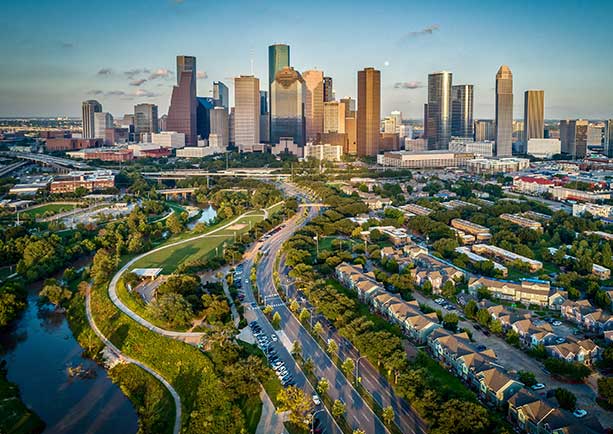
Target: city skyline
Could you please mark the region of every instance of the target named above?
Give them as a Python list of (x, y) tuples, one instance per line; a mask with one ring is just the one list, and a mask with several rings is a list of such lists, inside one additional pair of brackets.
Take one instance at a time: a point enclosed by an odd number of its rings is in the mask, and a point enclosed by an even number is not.
[[(55, 3), (40, 2), (29, 18), (37, 28), (36, 36), (6, 17), (24, 12), (28, 2), (9, 5), (0, 32), (15, 43), (1, 48), (4, 59), (12, 59), (2, 67), (0, 116), (78, 116), (78, 102), (95, 98), (117, 117), (130, 112), (134, 104), (145, 102), (158, 104), (160, 115), (166, 113), (175, 76), (175, 55), (188, 54), (199, 58), (198, 96), (212, 96), (213, 80), (231, 84), (233, 77), (250, 74), (253, 59), (253, 72), (263, 84), (268, 78), (268, 45), (281, 42), (292, 47), (291, 65), (300, 72), (317, 67), (333, 79), (336, 97), (357, 96), (357, 71), (369, 66), (381, 70), (382, 114), (399, 109), (407, 118), (420, 119), (425, 100), (427, 75), (436, 70), (450, 70), (458, 82), (474, 84), (475, 119), (494, 118), (494, 74), (501, 64), (508, 64), (514, 73), (514, 93), (519, 96), (527, 89), (544, 89), (546, 94), (545, 117), (549, 119), (568, 118), (604, 119), (610, 117), (608, 103), (613, 95), (606, 76), (610, 59), (599, 54), (611, 38), (597, 24), (613, 6), (603, 2), (598, 6), (603, 13), (590, 17), (594, 25), (589, 35), (566, 29), (564, 24), (587, 13), (571, 3), (563, 11), (548, 7), (549, 2), (536, 6), (525, 2), (496, 8), (484, 7), (477, 2), (450, 3), (445, 9), (423, 4), (408, 13), (401, 12), (400, 3), (369, 9), (360, 3), (349, 13), (341, 1), (328, 9), (332, 15), (344, 12), (344, 20), (321, 29), (319, 38), (313, 38), (310, 20), (316, 16), (317, 4), (303, 11), (281, 10), (273, 5), (264, 8), (252, 5), (204, 5), (193, 0), (159, 2), (147, 8), (110, 2), (108, 13), (123, 9), (125, 17), (118, 17), (118, 32), (85, 34), (70, 24), (91, 12), (89, 5), (72, 6), (70, 18), (57, 15), (62, 8)], [(242, 35), (223, 26), (217, 31), (207, 35), (207, 44), (193, 33), (175, 30), (191, 23), (205, 24), (215, 20), (248, 23), (248, 16), (255, 20), (247, 26), (252, 30), (255, 22), (265, 19), (273, 20), (276, 25), (256, 31), (246, 44)], [(165, 23), (156, 27), (159, 42), (153, 51), (145, 47), (144, 26)], [(341, 36), (367, 22), (373, 31), (348, 43)], [(523, 118), (523, 104), (516, 97), (513, 118)], [(559, 67), (562, 52), (575, 56), (574, 61)], [(515, 32), (495, 32), (502, 21)], [(121, 20), (132, 20), (126, 31), (121, 30)], [(478, 14), (480, 27), (475, 27), (471, 15)], [(131, 19), (142, 13), (143, 22)], [(36, 68), (31, 67), (31, 58), (36, 58)]]

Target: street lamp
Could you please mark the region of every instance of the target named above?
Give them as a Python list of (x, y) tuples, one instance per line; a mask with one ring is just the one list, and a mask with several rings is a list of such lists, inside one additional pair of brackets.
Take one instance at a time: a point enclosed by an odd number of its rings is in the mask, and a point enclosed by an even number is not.
[(356, 366), (356, 374), (355, 379), (357, 385), (360, 381), (359, 372), (359, 363), (361, 359), (367, 357), (364, 355), (357, 357)]
[(316, 411), (312, 414), (311, 425), (311, 434), (315, 433), (314, 432), (314, 425), (316, 413), (317, 414), (321, 412), (325, 412), (325, 408), (323, 408), (321, 409)]

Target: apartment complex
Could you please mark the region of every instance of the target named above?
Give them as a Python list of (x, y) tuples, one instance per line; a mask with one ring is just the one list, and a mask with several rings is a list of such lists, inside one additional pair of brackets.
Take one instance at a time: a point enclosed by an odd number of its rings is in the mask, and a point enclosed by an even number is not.
[(402, 151), (392, 151), (377, 155), (377, 163), (384, 166), (417, 169), (437, 168), (441, 169), (449, 167), (466, 167), (469, 161), (475, 158), (475, 155), (471, 153), (458, 153), (447, 151), (435, 151), (412, 152)]
[(485, 227), (471, 222), (463, 219), (456, 218), (451, 220), (451, 225), (452, 227), (475, 236), (476, 240), (481, 241), (485, 241), (491, 239), (491, 234), (489, 229)]

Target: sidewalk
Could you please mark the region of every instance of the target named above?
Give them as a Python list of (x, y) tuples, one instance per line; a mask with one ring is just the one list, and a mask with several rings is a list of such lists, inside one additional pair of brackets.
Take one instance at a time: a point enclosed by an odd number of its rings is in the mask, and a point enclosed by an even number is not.
[(263, 404), (261, 417), (256, 430), (256, 434), (288, 434), (283, 424), (284, 420), (284, 414), (277, 414), (274, 405), (262, 386), (259, 395)]

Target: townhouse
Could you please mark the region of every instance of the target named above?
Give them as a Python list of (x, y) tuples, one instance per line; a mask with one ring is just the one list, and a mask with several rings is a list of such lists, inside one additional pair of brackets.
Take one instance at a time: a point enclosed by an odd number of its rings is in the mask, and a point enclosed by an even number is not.
[(575, 323), (583, 327), (589, 331), (598, 334), (604, 334), (605, 331), (613, 330), (613, 317), (601, 309), (593, 306), (588, 299), (574, 301), (572, 300), (566, 300), (561, 306), (561, 314), (564, 319)]
[(547, 352), (550, 356), (570, 362), (578, 362), (590, 366), (595, 361), (600, 359), (602, 353), (602, 349), (590, 339), (579, 340), (572, 336), (568, 336), (568, 342), (555, 345), (550, 345), (545, 347)]
[(528, 306), (535, 305), (552, 309), (557, 309), (565, 300), (565, 292), (551, 288), (550, 283), (546, 281), (534, 279), (523, 279), (517, 283), (484, 277), (474, 278), (469, 279), (468, 288), (470, 294), (476, 296), (480, 287), (484, 287), (491, 293), (493, 297), (510, 302), (519, 302)]

